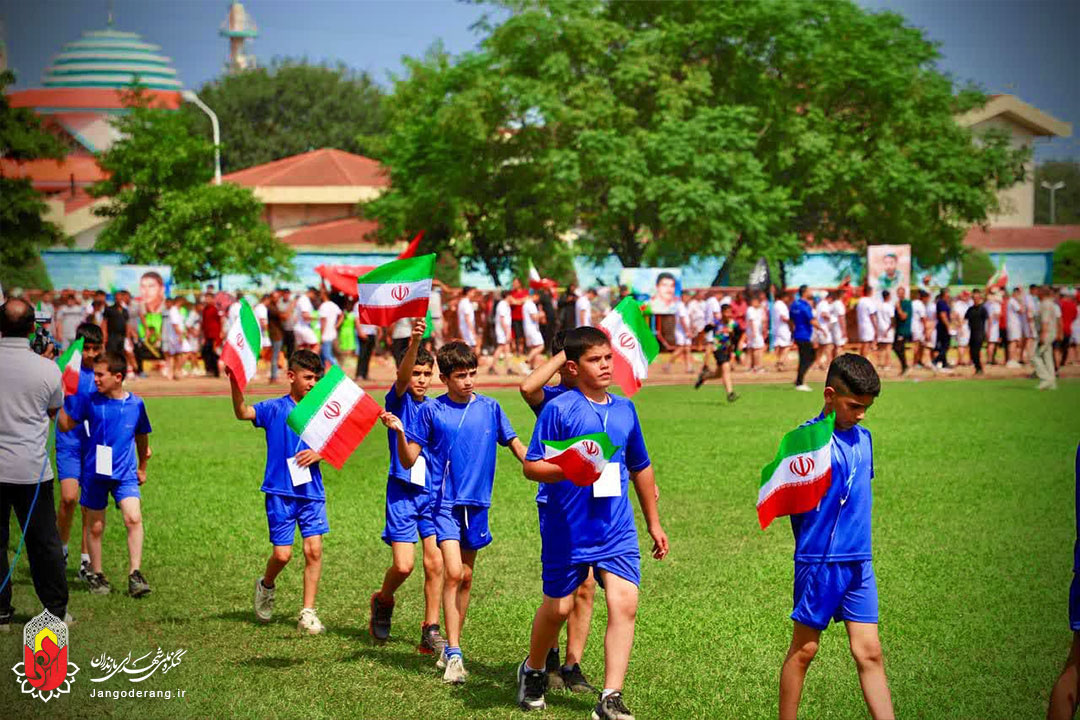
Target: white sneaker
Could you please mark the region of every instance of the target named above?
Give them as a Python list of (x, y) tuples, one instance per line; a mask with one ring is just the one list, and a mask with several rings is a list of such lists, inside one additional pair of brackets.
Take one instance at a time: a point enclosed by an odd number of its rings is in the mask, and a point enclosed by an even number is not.
[(803, 384), (795, 386), (795, 390), (805, 392), (812, 392), (812, 388), (806, 384)]
[(462, 656), (455, 655), (447, 660), (446, 666), (443, 677), (443, 682), (450, 684), (464, 684), (468, 675), (464, 667)]
[(256, 579), (255, 585), (254, 602), (254, 610), (256, 617), (259, 621), (264, 623), (269, 622), (272, 618), (274, 606), (274, 588), (266, 588), (262, 583), (262, 577)]
[(439, 654), (438, 658), (436, 662), (436, 666), (438, 669), (442, 669), (446, 668), (447, 664), (445, 649), (444, 645)]
[(297, 627), (298, 631), (314, 635), (325, 633), (325, 627), (318, 618), (314, 609), (304, 608), (300, 615)]

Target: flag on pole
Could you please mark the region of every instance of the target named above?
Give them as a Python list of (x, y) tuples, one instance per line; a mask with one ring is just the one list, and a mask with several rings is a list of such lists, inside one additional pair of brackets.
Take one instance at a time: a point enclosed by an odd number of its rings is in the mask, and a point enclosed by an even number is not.
[(595, 483), (602, 473), (608, 462), (619, 448), (613, 445), (605, 431), (581, 436), (561, 441), (542, 441), (545, 453), (545, 460), (554, 464), (561, 468), (565, 477), (578, 486), (587, 486)]
[(340, 470), (347, 459), (377, 422), (382, 409), (374, 399), (345, 375), (339, 366), (333, 364), (326, 374), (292, 410), (287, 419), (287, 423), (301, 438), (310, 447), (336, 468)]
[(614, 379), (626, 396), (630, 397), (641, 388), (643, 380), (647, 378), (648, 366), (655, 358), (659, 352), (659, 345), (635, 300), (630, 295), (621, 301), (601, 323), (601, 328), (609, 335), (613, 351), (614, 366), (613, 371)]
[(401, 318), (425, 316), (429, 301), (436, 254), (428, 254), (422, 256), (391, 261), (378, 267), (357, 279), (358, 311), (361, 323), (386, 327)]
[(553, 288), (557, 286), (554, 280), (547, 278), (542, 278), (538, 271), (530, 259), (528, 273), (528, 283), (530, 288), (541, 290), (547, 288)]
[(243, 390), (256, 373), (258, 359), (261, 348), (261, 329), (253, 311), (246, 299), (241, 298), (238, 319), (229, 329), (221, 359), (229, 369), (236, 380), (238, 387)]
[(988, 288), (997, 288), (1006, 289), (1008, 282), (1008, 273), (1005, 260), (1003, 260), (1000, 266), (986, 284)]
[(757, 509), (760, 527), (764, 529), (778, 516), (803, 513), (814, 509), (829, 489), (832, 477), (831, 468), (831, 455), (832, 439), (835, 422), (835, 412), (821, 419), (805, 424), (785, 435), (773, 461), (762, 469), (757, 502)]
[(84, 338), (78, 338), (61, 356), (58, 360), (58, 364), (62, 371), (62, 382), (65, 395), (76, 394), (78, 390)]

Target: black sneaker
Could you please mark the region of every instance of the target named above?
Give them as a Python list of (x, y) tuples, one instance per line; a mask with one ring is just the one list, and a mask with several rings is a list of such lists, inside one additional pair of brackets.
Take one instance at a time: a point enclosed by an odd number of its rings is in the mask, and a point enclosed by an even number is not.
[(733, 391), (727, 394), (727, 399), (729, 403), (734, 403), (740, 396)]
[(379, 593), (377, 592), (371, 596), (370, 605), (370, 609), (371, 615), (369, 623), (369, 631), (376, 642), (383, 643), (389, 640), (394, 603), (385, 603), (379, 600)]
[(560, 675), (565, 688), (576, 693), (586, 693), (597, 694), (598, 690), (588, 682), (581, 669), (579, 664), (576, 663), (572, 666), (563, 666), (560, 670)]
[(129, 575), (128, 584), (128, 594), (133, 598), (140, 598), (150, 594), (151, 589), (149, 584), (138, 568)]
[(546, 709), (546, 705), (544, 696), (548, 682), (548, 676), (547, 672), (526, 669), (526, 664), (523, 660), (517, 671), (517, 703), (520, 708), (526, 711)]
[(621, 692), (613, 692), (599, 702), (595, 708), (591, 716), (592, 720), (634, 720), (634, 717), (623, 701)]
[(705, 373), (703, 370), (699, 375), (693, 386), (695, 390), (699, 389), (704, 383), (706, 379)]
[(441, 634), (440, 627), (437, 623), (433, 624), (422, 625), (421, 641), (417, 648), (422, 654), (440, 655), (447, 644), (445, 639)]
[(103, 573), (95, 573), (88, 571), (86, 582), (90, 593), (100, 595), (106, 595), (111, 592), (111, 588)]
[(545, 660), (545, 672), (547, 676), (547, 687), (553, 690), (560, 690), (564, 688), (562, 677), (560, 673), (561, 666), (558, 649), (550, 648)]
[(80, 563), (80, 568), (78, 572), (78, 579), (84, 582), (88, 582), (89, 575), (93, 573), (90, 569), (90, 564), (89, 560), (82, 560)]

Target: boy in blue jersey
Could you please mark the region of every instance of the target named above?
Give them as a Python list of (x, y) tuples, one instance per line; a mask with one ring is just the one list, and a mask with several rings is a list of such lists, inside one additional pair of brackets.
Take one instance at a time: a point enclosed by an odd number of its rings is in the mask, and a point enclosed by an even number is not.
[(136, 599), (149, 594), (151, 589), (141, 570), (142, 548), (144, 532), (141, 515), (140, 486), (145, 483), (149, 452), (148, 438), (151, 428), (143, 401), (123, 388), (123, 383), (127, 370), (127, 360), (122, 354), (107, 352), (98, 356), (94, 363), (95, 393), (68, 395), (56, 423), (62, 432), (68, 432), (84, 422), (88, 425), (88, 451), (83, 454), (80, 503), (84, 510), (84, 521), (88, 526), (88, 547), (91, 562), (86, 581), (92, 594), (108, 594), (111, 589), (102, 569), (102, 540), (105, 524), (105, 513), (110, 493), (121, 512), (127, 531), (129, 558), (128, 593)]
[[(394, 593), (410, 575), (414, 566), (414, 546), (419, 536), (423, 552), (425, 613), (418, 650), (426, 654), (440, 654), (446, 643), (439, 626), (440, 595), (442, 591), (442, 556), (437, 544), (432, 503), (434, 493), (429, 486), (427, 468), (431, 458), (425, 450), (409, 470), (404, 468), (398, 459), (396, 434), (388, 429), (390, 459), (386, 495), (386, 524), (381, 538), (392, 548), (392, 564), (386, 571), (381, 589), (371, 596), (369, 630), (376, 642), (385, 642), (389, 638), (394, 603)], [(406, 429), (413, 427), (421, 408), (428, 402), (426, 396), (434, 368), (434, 357), (421, 345), (426, 326), (424, 318), (414, 321), (408, 345), (399, 365), (395, 383), (386, 395), (385, 409), (399, 418)]]
[(443, 557), (443, 611), (446, 622), (447, 644), (436, 665), (445, 668), (443, 682), (459, 684), (467, 678), (461, 650), (461, 634), (468, 606), (477, 552), (492, 541), (488, 526), (488, 512), (491, 504), (497, 445), (507, 446), (519, 461), (524, 460), (525, 450), (497, 401), (473, 393), (478, 362), (474, 351), (463, 342), (455, 341), (442, 347), (436, 356), (441, 378), (448, 392), (422, 405), (414, 426), (406, 428), (393, 413), (383, 413), (383, 423), (397, 433), (398, 455), (403, 468), (410, 469), (426, 449), (428, 453), (428, 478), (435, 493), (434, 502), (436, 538)]
[[(574, 593), (573, 607), (567, 619), (566, 663), (560, 663), (558, 635), (545, 659), (545, 671), (548, 677), (548, 688), (556, 690), (566, 688), (574, 692), (595, 693), (596, 689), (590, 684), (581, 669), (580, 664), (590, 629), (596, 583), (590, 567), (588, 575)], [(561, 330), (552, 341), (552, 357), (528, 375), (519, 386), (520, 394), (538, 418), (547, 403), (576, 386), (576, 379), (565, 370), (564, 334)], [(544, 534), (547, 485), (540, 483), (536, 497), (541, 536)], [(559, 373), (559, 384), (547, 385), (555, 373)]]
[(790, 516), (795, 542), (793, 637), (781, 671), (779, 711), (780, 720), (795, 720), (807, 671), (818, 650), (820, 635), (830, 622), (844, 620), (861, 687), (872, 719), (894, 718), (878, 632), (878, 594), (872, 561), (871, 540), (872, 479), (874, 475), (873, 448), (869, 431), (858, 426), (880, 392), (880, 380), (870, 360), (849, 352), (832, 360), (827, 374), (823, 409), (815, 421), (835, 412), (835, 425), (832, 441), (832, 483), (815, 510)]
[[(86, 425), (82, 424), (65, 433), (56, 425), (55, 442), (57, 473), (60, 485), (60, 501), (57, 513), (57, 527), (63, 547), (65, 563), (68, 557), (68, 544), (76, 507), (79, 499), (80, 481), (84, 456), (90, 449)], [(75, 340), (84, 339), (77, 394), (88, 395), (95, 391), (94, 364), (103, 349), (103, 333), (98, 325), (83, 322), (77, 328)], [(84, 515), (82, 525), (79, 579), (87, 581), (90, 565), (88, 538), (88, 526)]]
[[(605, 591), (608, 613), (608, 626), (605, 638), (605, 677), (602, 695), (591, 716), (596, 720), (625, 720), (633, 717), (623, 701), (622, 690), (632, 645), (640, 579), (640, 551), (628, 489), (632, 481), (653, 542), (653, 558), (662, 559), (669, 551), (668, 539), (659, 522), (654, 475), (634, 405), (630, 400), (606, 393), (612, 379), (612, 351), (607, 336), (597, 328), (579, 327), (565, 336), (566, 372), (576, 380), (576, 387), (549, 402), (538, 418), (524, 466), (525, 477), (547, 485), (544, 529), (542, 533), (543, 601), (534, 618), (528, 657), (519, 665), (517, 702), (524, 710), (543, 709), (547, 678), (544, 668), (545, 656), (574, 605), (574, 593), (591, 571)], [(566, 480), (559, 466), (546, 462), (543, 441), (563, 440), (605, 431), (617, 449), (596, 484), (582, 488)]]
[(297, 625), (298, 631), (310, 634), (321, 634), (326, 630), (316, 615), (315, 604), (322, 564), (322, 537), (329, 529), (325, 505), (325, 495), (319, 464), (320, 454), (309, 448), (287, 424), (287, 416), (323, 376), (323, 365), (319, 355), (310, 350), (302, 349), (294, 352), (289, 360), (287, 376), (290, 384), (289, 394), (249, 406), (230, 371), (226, 370), (230, 380), (234, 413), (238, 420), (249, 421), (265, 432), (267, 455), (262, 486), (269, 529), (269, 538), (273, 548), (263, 576), (255, 580), (254, 611), (259, 622), (269, 622), (273, 616), (275, 579), (291, 559), (296, 527), (300, 527), (305, 561), (303, 588), (303, 605)]
[(1047, 716), (1048, 720), (1070, 720), (1075, 717), (1080, 698), (1080, 446), (1078, 446), (1075, 458), (1075, 497), (1076, 539), (1074, 543), (1074, 574), (1070, 588), (1069, 599), (1069, 622), (1073, 635), (1071, 649), (1065, 665), (1051, 692)]

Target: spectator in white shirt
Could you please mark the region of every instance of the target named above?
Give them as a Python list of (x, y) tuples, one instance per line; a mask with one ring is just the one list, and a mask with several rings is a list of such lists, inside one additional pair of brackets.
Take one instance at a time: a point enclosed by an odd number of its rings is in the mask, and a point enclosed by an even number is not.
[(321, 334), (320, 355), (325, 365), (336, 365), (340, 364), (337, 357), (339, 351), (337, 341), (339, 328), (343, 321), (343, 314), (341, 308), (331, 300), (328, 292), (324, 289), (321, 294), (323, 301), (318, 310)]

